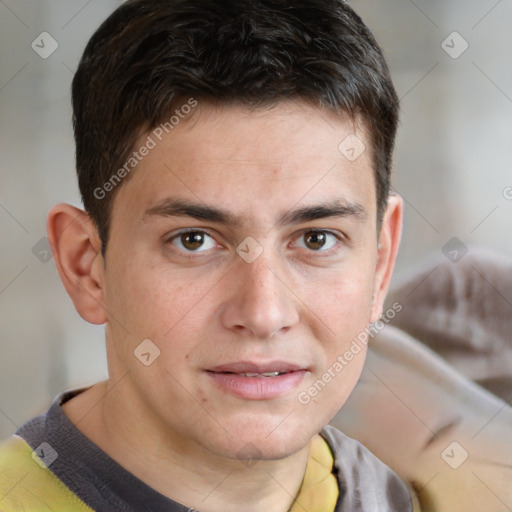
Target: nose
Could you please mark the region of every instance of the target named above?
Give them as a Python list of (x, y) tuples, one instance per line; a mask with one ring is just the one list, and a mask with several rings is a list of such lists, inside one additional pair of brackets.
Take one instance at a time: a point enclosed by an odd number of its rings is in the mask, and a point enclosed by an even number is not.
[(247, 336), (260, 339), (269, 339), (279, 333), (285, 333), (298, 323), (300, 318), (299, 301), (289, 286), (284, 280), (284, 272), (280, 271), (276, 259), (262, 255), (250, 264), (240, 259), (236, 264), (237, 268), (230, 275), (231, 280), (228, 285), (230, 289), (229, 298), (223, 305), (221, 312), (221, 321), (226, 328), (237, 331), (239, 335)]

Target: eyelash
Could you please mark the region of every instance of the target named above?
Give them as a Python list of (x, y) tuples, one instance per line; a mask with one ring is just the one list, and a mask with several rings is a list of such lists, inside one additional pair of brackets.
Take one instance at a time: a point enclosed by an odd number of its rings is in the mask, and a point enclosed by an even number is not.
[[(292, 247), (296, 247), (296, 241), (307, 234), (312, 233), (329, 235), (335, 238), (337, 242), (334, 247), (323, 251), (321, 249), (317, 251), (300, 248), (304, 249), (309, 257), (326, 257), (332, 255), (340, 250), (340, 245), (346, 241), (346, 237), (343, 234), (324, 229), (316, 228), (309, 228), (299, 232), (298, 234), (293, 236), (292, 241)], [(221, 245), (213, 234), (203, 228), (188, 228), (173, 234), (165, 239), (166, 244), (174, 245), (172, 242), (189, 233), (199, 233), (207, 236), (216, 242), (217, 245)], [(182, 255), (185, 255), (190, 258), (198, 257), (200, 255), (205, 256), (213, 249), (209, 249), (202, 251), (198, 251), (184, 250), (174, 246)]]
[(336, 244), (331, 248), (324, 250), (317, 250), (317, 251), (305, 249), (308, 257), (327, 257), (337, 253), (340, 249), (340, 245), (345, 241), (345, 237), (340, 233), (334, 232), (329, 230), (317, 228), (310, 228), (301, 231), (298, 235), (293, 238), (293, 244), (295, 245), (296, 241), (299, 240), (309, 233), (321, 234), (328, 235), (336, 239)]
[[(216, 242), (217, 245), (221, 245), (217, 241), (215, 236), (211, 233), (204, 229), (196, 228), (188, 228), (180, 231), (176, 233), (174, 233), (165, 240), (166, 244), (174, 245), (172, 242), (189, 233), (199, 233), (205, 235), (209, 237)], [(179, 248), (176, 248), (180, 253), (185, 254), (190, 257), (194, 257), (195, 254), (208, 253), (211, 249), (204, 251), (189, 251), (183, 250)]]

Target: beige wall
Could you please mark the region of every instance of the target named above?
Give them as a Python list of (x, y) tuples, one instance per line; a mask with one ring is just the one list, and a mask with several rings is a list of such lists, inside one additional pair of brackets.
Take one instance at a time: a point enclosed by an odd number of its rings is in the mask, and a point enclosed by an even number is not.
[[(30, 416), (46, 407), (53, 396), (65, 387), (90, 383), (106, 375), (102, 328), (88, 325), (78, 317), (60, 284), (52, 261), (44, 262), (33, 254), (33, 248), (44, 235), (45, 214), (51, 205), (61, 200), (79, 204), (74, 169), (69, 90), (72, 74), (89, 35), (120, 1), (50, 0), (5, 1), (0, 3), (0, 261), (0, 437), (5, 437)], [(512, 45), (512, 2), (492, 0), (357, 0), (350, 2), (372, 28), (385, 49), (402, 102), (402, 122), (395, 159), (395, 187), (407, 201), (404, 240), (398, 264), (398, 275), (411, 265), (440, 250), (454, 236), (466, 244), (482, 244), (512, 255), (512, 200), (507, 200), (503, 192), (512, 186), (512, 71), (510, 60)], [(60, 45), (52, 55), (43, 60), (31, 47), (31, 43), (42, 31), (48, 32)], [(455, 60), (442, 49), (441, 42), (455, 30), (470, 44), (467, 50)], [(458, 52), (461, 41), (447, 39), (448, 51)]]

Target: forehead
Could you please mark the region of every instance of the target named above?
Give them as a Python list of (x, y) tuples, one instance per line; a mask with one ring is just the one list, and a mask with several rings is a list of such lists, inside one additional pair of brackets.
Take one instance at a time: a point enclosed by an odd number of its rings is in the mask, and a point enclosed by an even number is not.
[(152, 148), (140, 161), (131, 177), (119, 192), (119, 201), (139, 202), (142, 208), (151, 208), (172, 194), (210, 204), (229, 206), (243, 214), (243, 210), (258, 208), (277, 209), (281, 212), (292, 204), (325, 201), (331, 202), (346, 199), (350, 202), (364, 203), (370, 215), (375, 209), (375, 183), (371, 156), (364, 126), (346, 116), (339, 116), (301, 102), (284, 102), (269, 108), (250, 109), (242, 105), (216, 106), (199, 102), (197, 110), (167, 131), (157, 127), (140, 138), (137, 148), (150, 140)]

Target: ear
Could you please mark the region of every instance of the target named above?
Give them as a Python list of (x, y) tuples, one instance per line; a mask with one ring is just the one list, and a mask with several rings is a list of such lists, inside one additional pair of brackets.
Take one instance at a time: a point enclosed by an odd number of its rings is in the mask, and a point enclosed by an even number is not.
[(382, 312), (383, 303), (387, 293), (391, 279), (400, 243), (402, 228), (403, 206), (402, 198), (394, 193), (388, 197), (388, 204), (383, 219), (378, 239), (378, 256), (375, 274), (370, 323), (377, 321)]
[(67, 204), (58, 204), (50, 210), (47, 220), (47, 234), (59, 275), (67, 292), (72, 300), (77, 311), (84, 320), (94, 324), (102, 324), (108, 321), (104, 304), (104, 262), (101, 252), (101, 242), (94, 224), (86, 212)]

